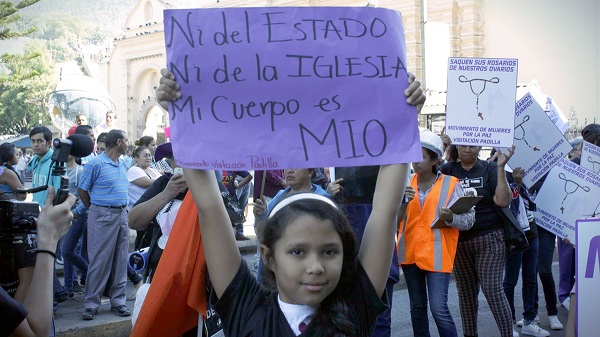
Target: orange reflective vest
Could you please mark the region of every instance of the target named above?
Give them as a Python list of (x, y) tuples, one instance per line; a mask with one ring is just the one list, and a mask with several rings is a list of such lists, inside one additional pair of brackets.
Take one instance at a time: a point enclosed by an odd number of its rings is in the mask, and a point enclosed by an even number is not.
[[(420, 269), (428, 271), (451, 273), (455, 257), (459, 234), (458, 230), (451, 227), (439, 229), (434, 229), (430, 227), (436, 217), (438, 208), (446, 207), (449, 199), (459, 181), (454, 177), (441, 174), (433, 185), (421, 206), (418, 194), (408, 203), (405, 218), (400, 220), (397, 247), (399, 265), (406, 264), (416, 264)], [(411, 186), (418, 192), (417, 175), (415, 174), (411, 180)]]

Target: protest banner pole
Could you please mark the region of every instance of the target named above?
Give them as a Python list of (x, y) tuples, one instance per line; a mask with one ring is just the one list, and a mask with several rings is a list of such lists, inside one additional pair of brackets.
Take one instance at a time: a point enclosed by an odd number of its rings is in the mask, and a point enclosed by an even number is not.
[(265, 169), (263, 172), (261, 186), (261, 188), (259, 197), (262, 201), (263, 198), (265, 186), (266, 179), (266, 175), (267, 173)]

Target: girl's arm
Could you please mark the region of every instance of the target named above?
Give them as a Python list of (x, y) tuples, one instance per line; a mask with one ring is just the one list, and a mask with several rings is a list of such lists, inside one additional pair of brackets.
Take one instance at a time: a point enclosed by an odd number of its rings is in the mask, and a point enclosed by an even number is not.
[(13, 298), (19, 302), (23, 304), (32, 280), (35, 266), (31, 267), (19, 268), (18, 271), (19, 284), (17, 289)]
[(405, 189), (408, 175), (410, 171), (408, 164), (396, 164), (394, 165), (382, 165), (379, 172), (374, 195), (372, 212), (367, 222), (359, 252), (359, 259), (370, 280), (379, 296), (383, 294), (386, 284), (393, 255), (397, 226), (397, 216)]
[(218, 297), (222, 295), (232, 281), (240, 266), (241, 258), (235, 239), (234, 233), (213, 171), (203, 170), (184, 169), (185, 180), (199, 211), (199, 220), (203, 247), (209, 273), (215, 291)]

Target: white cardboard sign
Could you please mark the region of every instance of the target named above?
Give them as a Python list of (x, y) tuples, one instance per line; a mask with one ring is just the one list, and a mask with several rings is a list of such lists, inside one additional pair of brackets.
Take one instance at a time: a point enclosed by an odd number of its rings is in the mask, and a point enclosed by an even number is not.
[(504, 147), (509, 147), (513, 145), (514, 117), (518, 66), (518, 59), (462, 58), (449, 58), (446, 121), (446, 132), (451, 138), (454, 144), (465, 145)]
[(535, 214), (536, 224), (554, 233), (561, 238), (568, 238), (571, 242), (575, 242), (575, 220), (597, 216), (600, 211), (600, 176), (583, 167), (563, 158), (551, 169), (535, 200), (538, 210)]
[(588, 142), (584, 141), (582, 146), (581, 157), (581, 166), (582, 166), (592, 171), (597, 174), (600, 174), (600, 147)]
[(564, 136), (529, 92), (520, 100), (516, 103), (514, 138), (514, 143), (516, 146), (515, 152), (508, 163), (511, 168), (521, 167), (525, 172), (523, 177), (523, 181), (526, 186), (530, 187), (542, 177), (562, 158), (566, 156), (572, 148), (570, 144)]

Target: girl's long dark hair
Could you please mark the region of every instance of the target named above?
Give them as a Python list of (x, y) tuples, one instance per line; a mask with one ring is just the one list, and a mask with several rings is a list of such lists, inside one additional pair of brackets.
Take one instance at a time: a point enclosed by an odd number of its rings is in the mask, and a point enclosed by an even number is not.
[[(343, 264), (339, 283), (331, 294), (325, 298), (319, 306), (311, 324), (316, 324), (323, 336), (332, 336), (339, 337), (356, 335), (355, 325), (350, 316), (348, 306), (343, 299), (347, 296), (356, 280), (357, 268), (357, 242), (352, 228), (341, 210), (322, 201), (309, 199), (294, 202), (279, 211), (272, 218), (268, 219), (263, 232), (262, 244), (268, 247), (270, 251), (274, 253), (275, 245), (282, 235), (287, 225), (300, 216), (308, 214), (322, 220), (330, 220), (336, 231), (341, 237), (343, 250)], [(266, 287), (273, 291), (277, 291), (275, 276), (266, 263), (262, 270), (263, 282)]]

